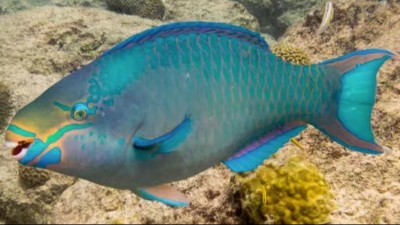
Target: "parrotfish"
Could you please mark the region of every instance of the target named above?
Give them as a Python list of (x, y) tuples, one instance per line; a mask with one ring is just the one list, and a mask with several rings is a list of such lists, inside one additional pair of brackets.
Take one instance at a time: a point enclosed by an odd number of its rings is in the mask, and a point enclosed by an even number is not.
[(55, 83), (34, 100), (19, 110), (11, 121), (5, 133), (6, 145), (12, 149), (11, 154), (20, 164), (49, 170), (87, 180), (97, 184), (123, 190), (128, 190), (146, 200), (157, 201), (173, 207), (182, 207), (190, 204), (190, 200), (172, 186), (171, 182), (184, 180), (220, 163), (237, 173), (248, 172), (255, 169), (310, 124), (342, 146), (362, 153), (377, 154), (383, 153), (385, 148), (376, 142), (370, 121), (376, 95), (376, 78), (380, 67), (393, 56), (392, 52), (382, 49), (372, 49), (358, 50), (339, 57), (308, 65), (297, 65), (286, 62), (272, 53), (268, 44), (259, 33), (234, 25), (218, 22), (188, 21), (165, 24), (135, 34), (102, 53), (99, 57)]

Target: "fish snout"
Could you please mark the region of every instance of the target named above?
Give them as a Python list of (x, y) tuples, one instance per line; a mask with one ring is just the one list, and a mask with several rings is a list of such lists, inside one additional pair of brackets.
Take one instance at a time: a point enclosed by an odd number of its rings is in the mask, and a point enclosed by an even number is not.
[(11, 151), (12, 157), (17, 160), (19, 160), (23, 158), (26, 154), (28, 150), (29, 147), (33, 141), (33, 140), (26, 140), (22, 141), (17, 142), (17, 143), (16, 147), (14, 142), (13, 144), (14, 146)]
[(9, 149), (11, 149), (11, 153), (12, 157), (16, 160), (20, 160), (21, 159), (27, 154), (29, 146), (33, 143), (34, 139), (29, 137), (24, 136), (12, 131), (12, 129), (7, 129), (5, 132), (5, 139), (4, 146)]
[(13, 141), (8, 141), (6, 140), (4, 145), (6, 146), (4, 147), (11, 149), (11, 153), (12, 157), (16, 160), (20, 160), (21, 159), (27, 154), (29, 146), (33, 143), (33, 139), (25, 139), (27, 140)]

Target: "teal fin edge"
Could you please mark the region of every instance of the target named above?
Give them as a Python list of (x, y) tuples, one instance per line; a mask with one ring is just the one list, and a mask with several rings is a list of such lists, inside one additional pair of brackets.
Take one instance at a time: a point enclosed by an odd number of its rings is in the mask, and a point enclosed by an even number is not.
[(376, 77), (377, 72), (386, 60), (388, 58), (385, 57), (377, 59), (364, 64), (357, 67), (342, 76), (342, 88), (338, 102), (338, 118), (347, 129), (356, 136), (361, 139), (373, 143), (375, 143), (374, 137), (370, 121), (373, 108), (375, 103), (376, 89), (377, 84)]
[(282, 133), (277, 135), (274, 135), (273, 138), (268, 138), (267, 140), (260, 144), (260, 146), (238, 157), (234, 157), (230, 159), (222, 162), (234, 172), (238, 173), (243, 172), (247, 172), (255, 169), (273, 154), (279, 150), (285, 144), (290, 141), (290, 139), (297, 135), (308, 127), (305, 125), (300, 125), (302, 126), (297, 126), (290, 128)]
[[(319, 121), (312, 124), (318, 129), (334, 141), (349, 149), (369, 154), (378, 154), (382, 153), (382, 147), (376, 144), (371, 124), (372, 111), (375, 103), (377, 81), (376, 77), (380, 68), (386, 61), (394, 56), (392, 52), (382, 49), (367, 49), (352, 52), (339, 57), (321, 62), (320, 65), (327, 65), (337, 69), (343, 72), (338, 76), (341, 76), (341, 87), (336, 98), (337, 104), (337, 112), (329, 116), (323, 121)], [(332, 125), (335, 120), (340, 124)]]

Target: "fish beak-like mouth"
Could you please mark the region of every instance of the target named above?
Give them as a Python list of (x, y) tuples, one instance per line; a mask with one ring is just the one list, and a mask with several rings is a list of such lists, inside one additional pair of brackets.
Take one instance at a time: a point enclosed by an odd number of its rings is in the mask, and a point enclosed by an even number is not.
[(16, 142), (5, 142), (5, 146), (9, 148), (12, 148), (11, 153), (12, 157), (17, 160), (19, 160), (23, 158), (27, 153), (29, 146), (32, 144), (33, 140), (34, 139), (26, 139), (28, 140), (24, 140)]

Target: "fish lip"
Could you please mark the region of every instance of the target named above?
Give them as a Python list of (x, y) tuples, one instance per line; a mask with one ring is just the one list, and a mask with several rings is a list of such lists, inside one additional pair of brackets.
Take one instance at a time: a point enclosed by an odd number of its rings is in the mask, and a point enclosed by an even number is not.
[(15, 160), (19, 161), (20, 160), (27, 154), (28, 148), (22, 148), (22, 150), (20, 150), (18, 154), (14, 155), (12, 152), (12, 156)]
[(9, 148), (13, 148), (11, 150), (11, 154), (13, 158), (19, 161), (20, 160), (27, 154), (29, 148), (33, 142), (33, 139), (29, 139), (20, 141), (17, 142), (13, 142), (9, 141), (5, 142), (5, 146)]

